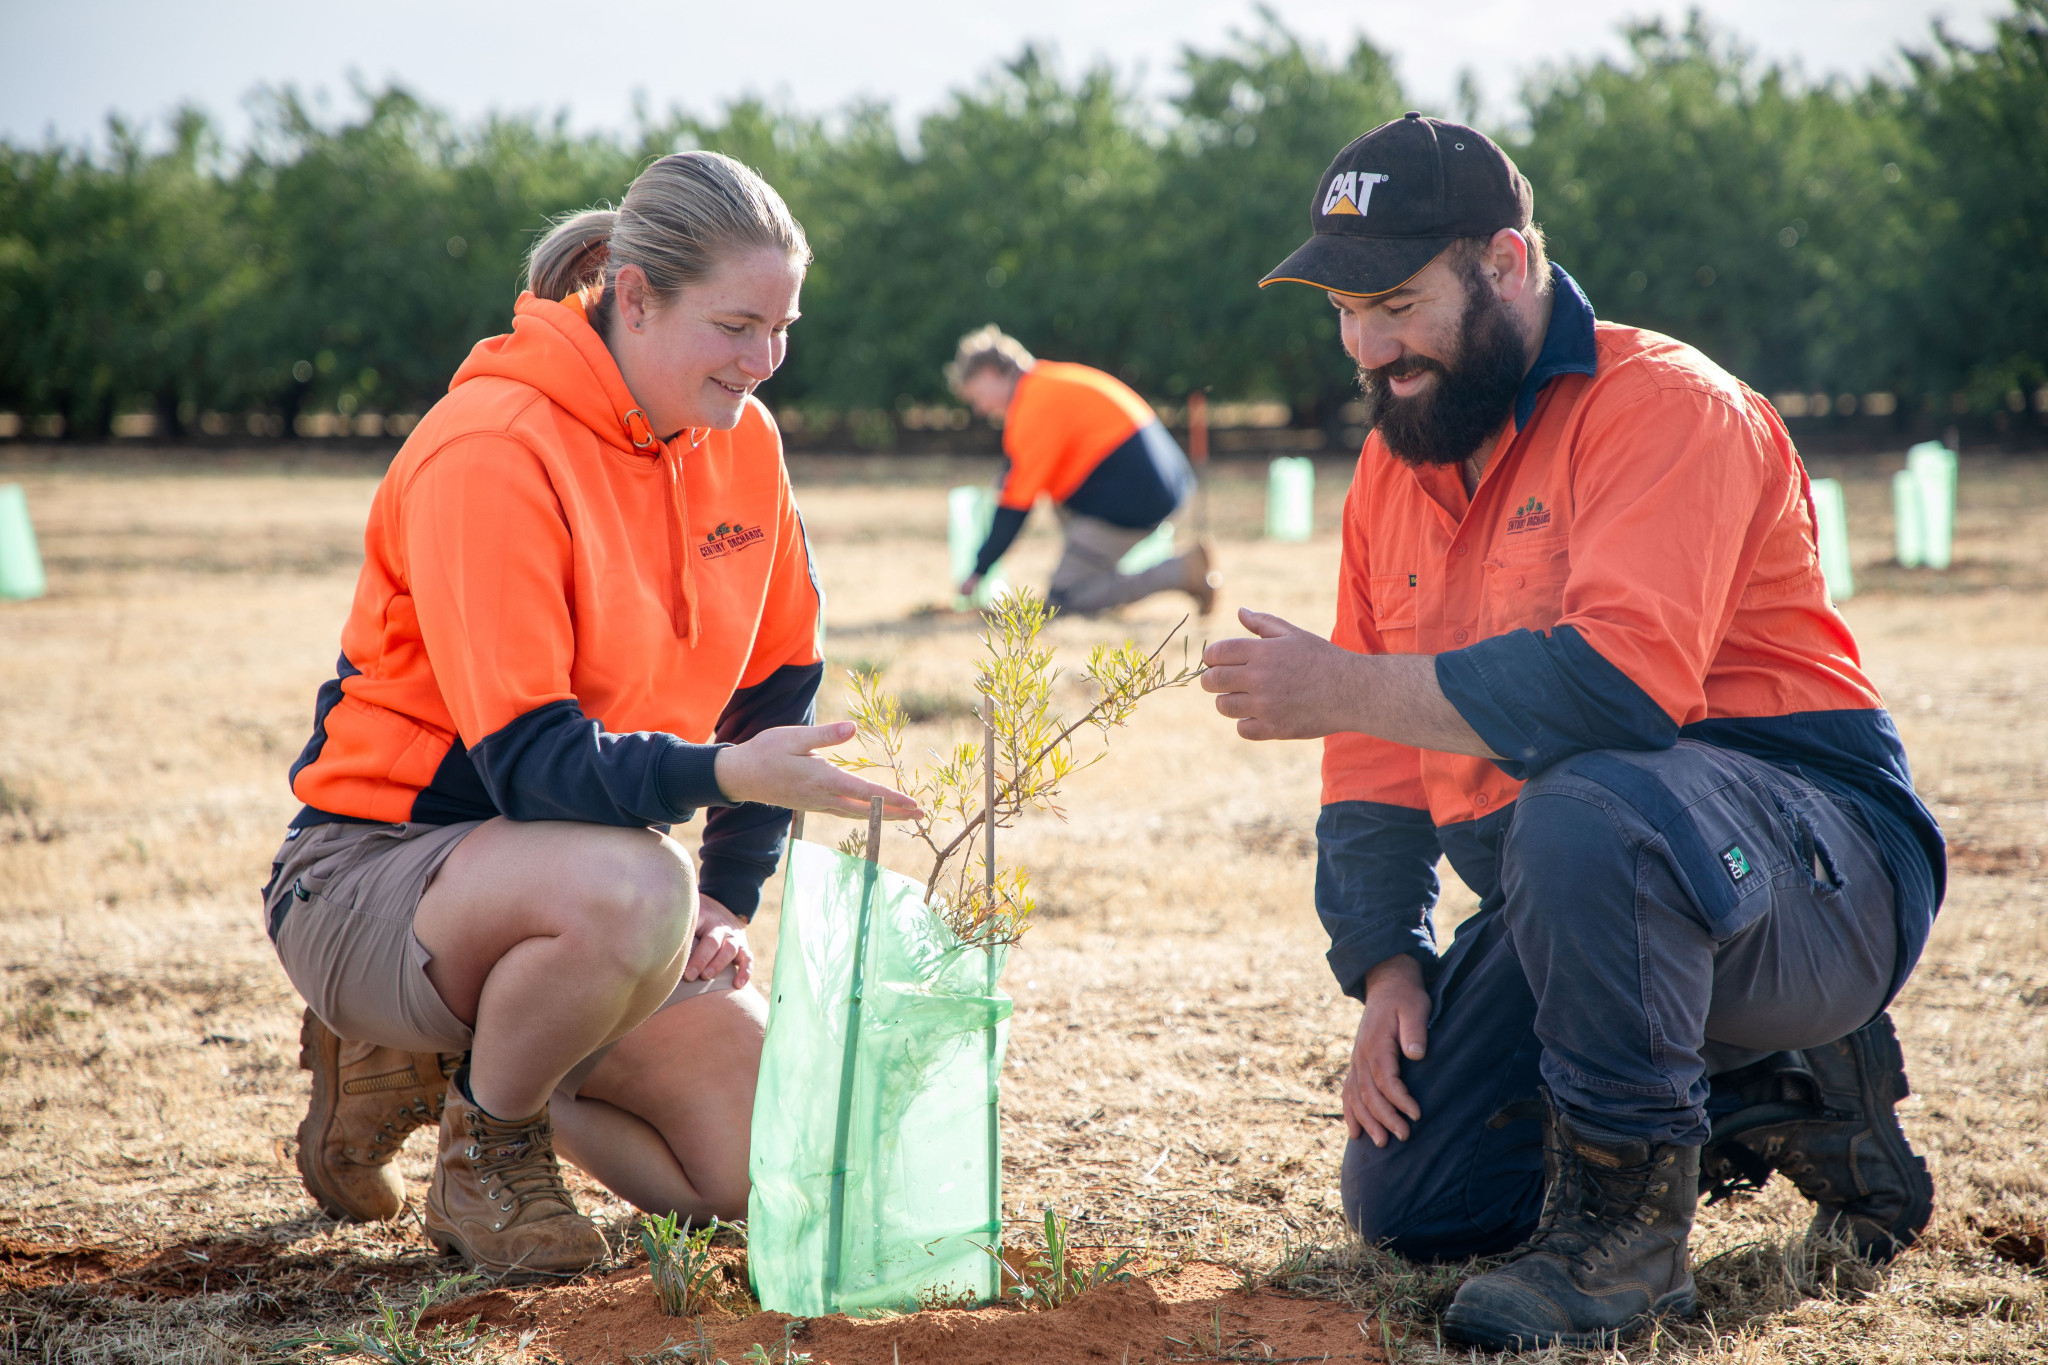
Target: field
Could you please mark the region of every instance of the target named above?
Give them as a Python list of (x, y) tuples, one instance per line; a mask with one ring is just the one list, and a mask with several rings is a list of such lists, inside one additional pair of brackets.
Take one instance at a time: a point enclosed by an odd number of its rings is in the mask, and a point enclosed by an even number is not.
[[(291, 1163), (305, 1080), (295, 1065), (299, 1007), (259, 927), (255, 893), (292, 809), (283, 771), (305, 737), (315, 685), (330, 674), (377, 464), (280, 452), (201, 456), (104, 453), (0, 456), (0, 480), (25, 484), (52, 581), (47, 599), (0, 605), (0, 1359), (231, 1362), (286, 1357), (363, 1319), (378, 1293), (409, 1297), (444, 1273), (413, 1222), (342, 1228), (313, 1213)], [(1050, 1204), (1092, 1245), (1139, 1248), (1171, 1267), (1159, 1294), (1219, 1315), (1210, 1347), (1168, 1347), (1159, 1331), (1128, 1360), (1266, 1358), (1224, 1318), (1253, 1303), (1200, 1264), (1231, 1265), (1330, 1297), (1330, 1359), (1440, 1360), (1432, 1323), (1452, 1278), (1414, 1273), (1347, 1242), (1335, 1194), (1343, 1131), (1334, 1108), (1357, 1010), (1331, 984), (1310, 902), (1319, 746), (1243, 744), (1194, 691), (1157, 696), (1070, 793), (1068, 820), (1029, 823), (1013, 847), (1033, 868), (1044, 909), (1007, 975), (1017, 1006), (1005, 1108), (1006, 1204), (1022, 1229)], [(1764, 1361), (2048, 1360), (2048, 718), (2048, 462), (1964, 460), (1956, 568), (1944, 576), (1889, 567), (1888, 457), (1814, 461), (1847, 481), (1860, 593), (1845, 609), (1955, 849), (1950, 898), (1920, 969), (1895, 1009), (1915, 1087), (1904, 1120), (1940, 1184), (1930, 1235), (1886, 1275), (1811, 1276), (1783, 1255), (1807, 1213), (1787, 1184), (1703, 1212), (1694, 1248), (1713, 1321), (1631, 1347), (1628, 1358)], [(944, 487), (988, 475), (976, 463), (814, 461), (794, 471), (828, 595), (832, 666), (879, 665), (891, 687), (917, 694), (933, 743), (963, 722), (974, 621), (931, 609), (944, 595)], [(1228, 583), (1223, 606), (1254, 605), (1324, 631), (1332, 620), (1343, 465), (1320, 466), (1319, 535), (1305, 546), (1260, 541), (1257, 469), (1224, 465), (1211, 480), (1209, 518)], [(540, 1359), (574, 1320), (528, 1296), (498, 1310), (477, 1359)], [(1156, 641), (1182, 613), (1162, 597), (1109, 621), (1058, 623), (1051, 633), (1070, 661), (1111, 632)], [(1043, 583), (1056, 546), (1042, 515), (1011, 558), (1017, 578)], [(1013, 1356), (1069, 1357), (1020, 1318)], [(585, 1209), (623, 1224), (629, 1211), (583, 1180)], [(774, 886), (753, 943), (773, 963)], [(402, 1167), (418, 1189), (428, 1142), (417, 1134)], [(884, 861), (919, 872), (901, 835), (884, 840)], [(1474, 899), (1451, 882), (1442, 921), (1468, 914)], [(1221, 612), (1196, 632), (1235, 633)]]

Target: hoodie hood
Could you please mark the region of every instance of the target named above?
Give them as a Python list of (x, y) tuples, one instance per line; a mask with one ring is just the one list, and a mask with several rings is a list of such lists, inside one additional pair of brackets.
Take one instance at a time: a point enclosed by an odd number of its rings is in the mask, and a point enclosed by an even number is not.
[(701, 634), (689, 537), (687, 473), (683, 455), (709, 437), (708, 430), (690, 429), (675, 441), (664, 442), (656, 435), (628, 389), (614, 357), (587, 320), (584, 299), (577, 294), (562, 302), (541, 299), (528, 291), (516, 300), (513, 332), (479, 341), (450, 382), (451, 393), (469, 380), (485, 377), (505, 378), (536, 390), (614, 450), (659, 465), (668, 503), (673, 625), (677, 638), (692, 642)]

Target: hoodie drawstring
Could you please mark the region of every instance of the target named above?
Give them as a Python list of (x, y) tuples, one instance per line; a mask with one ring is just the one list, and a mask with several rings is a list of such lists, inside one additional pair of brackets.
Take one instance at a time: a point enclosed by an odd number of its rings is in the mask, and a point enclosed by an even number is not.
[(673, 612), (673, 627), (677, 638), (692, 642), (698, 637), (700, 622), (694, 575), (695, 546), (690, 541), (687, 490), (680, 455), (671, 443), (663, 447), (663, 461), (668, 477), (668, 493), (671, 513), (670, 526), (672, 561), (676, 571), (676, 595)]

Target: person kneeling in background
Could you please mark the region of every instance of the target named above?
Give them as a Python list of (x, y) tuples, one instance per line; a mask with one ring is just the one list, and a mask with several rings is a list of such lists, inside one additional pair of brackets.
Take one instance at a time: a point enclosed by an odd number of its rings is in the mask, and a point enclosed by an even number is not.
[(1183, 452), (1142, 398), (1113, 376), (1085, 365), (1035, 360), (1023, 346), (991, 324), (963, 337), (945, 373), (952, 388), (979, 416), (1002, 423), (1008, 465), (999, 482), (998, 508), (971, 575), (959, 588), (969, 596), (1016, 537), (1041, 492), (1055, 501), (1066, 541), (1048, 591), (1049, 602), (1059, 610), (1090, 615), (1168, 589), (1188, 592), (1204, 616), (1212, 609), (1219, 582), (1207, 543), (1135, 574), (1121, 573), (1118, 563), (1192, 495), (1195, 477)]

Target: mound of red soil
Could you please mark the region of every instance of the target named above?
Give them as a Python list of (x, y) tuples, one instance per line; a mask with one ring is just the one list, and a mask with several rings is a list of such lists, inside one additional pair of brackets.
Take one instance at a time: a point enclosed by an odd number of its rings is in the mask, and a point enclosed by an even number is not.
[(174, 1246), (139, 1255), (99, 1245), (43, 1243), (0, 1237), (0, 1290), (30, 1290), (65, 1285), (105, 1286), (110, 1292), (157, 1297), (177, 1297), (200, 1292), (233, 1288), (272, 1256), (272, 1248), (248, 1242), (209, 1240)]
[[(1381, 1353), (1363, 1336), (1357, 1317), (1334, 1304), (1267, 1291), (1243, 1293), (1236, 1273), (1217, 1266), (1199, 1264), (1093, 1290), (1058, 1310), (1032, 1312), (1006, 1307), (931, 1310), (872, 1321), (835, 1316), (806, 1320), (795, 1333), (794, 1350), (810, 1353), (814, 1365), (1042, 1365), (1099, 1360), (1131, 1365), (1193, 1359), (1275, 1362), (1378, 1361)], [(696, 1321), (663, 1315), (644, 1266), (621, 1270), (596, 1281), (561, 1287), (502, 1289), (448, 1304), (432, 1320), (459, 1322), (478, 1314), (486, 1325), (536, 1334), (535, 1343), (574, 1365), (624, 1365), (630, 1356), (696, 1340)], [(752, 1344), (780, 1347), (789, 1317), (765, 1311), (744, 1317), (712, 1312), (701, 1320), (720, 1358), (737, 1363)]]

